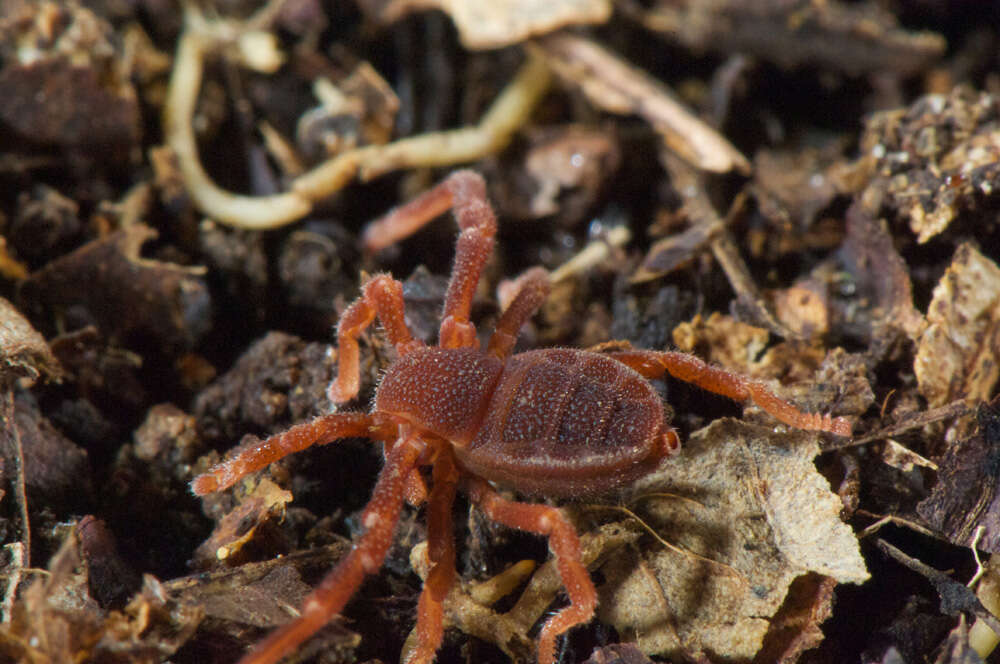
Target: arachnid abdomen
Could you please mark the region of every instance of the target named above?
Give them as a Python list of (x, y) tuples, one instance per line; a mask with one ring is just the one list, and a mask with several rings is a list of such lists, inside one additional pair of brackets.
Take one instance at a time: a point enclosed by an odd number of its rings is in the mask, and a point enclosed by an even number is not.
[(567, 497), (605, 492), (622, 485), (651, 470), (664, 456), (668, 428), (659, 396), (643, 377), (623, 364), (599, 354), (573, 349), (543, 349), (515, 355), (507, 360), (477, 435), (467, 447), (455, 447), (459, 460), (470, 472), (525, 493)]

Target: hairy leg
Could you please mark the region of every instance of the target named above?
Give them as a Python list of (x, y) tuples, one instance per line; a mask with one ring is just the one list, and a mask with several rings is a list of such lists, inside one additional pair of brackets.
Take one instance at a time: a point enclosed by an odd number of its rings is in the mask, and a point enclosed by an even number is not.
[(373, 574), (379, 569), (388, 551), (403, 501), (404, 489), (411, 471), (415, 468), (426, 446), (422, 440), (412, 434), (406, 434), (390, 451), (375, 487), (370, 501), (362, 514), (361, 521), (366, 530), (357, 540), (351, 550), (305, 600), (298, 618), (273, 632), (241, 660), (239, 664), (274, 664), (325, 625), (332, 617), (340, 612), (368, 574)]
[(510, 304), (504, 311), (489, 341), (488, 352), (499, 358), (504, 358), (510, 355), (516, 342), (517, 334), (521, 328), (539, 308), (549, 294), (551, 287), (547, 272), (541, 268), (531, 268), (520, 276), (511, 286), (516, 290), (516, 294)]
[(562, 512), (551, 506), (516, 502), (505, 499), (483, 480), (469, 477), (461, 486), (474, 503), (491, 519), (514, 528), (547, 536), (550, 548), (556, 558), (557, 568), (570, 600), (570, 605), (551, 617), (543, 626), (539, 635), (538, 654), (538, 664), (554, 664), (556, 653), (556, 639), (572, 627), (588, 621), (592, 618), (597, 602), (596, 591), (586, 568), (582, 563), (579, 537)]
[(461, 170), (453, 173), (436, 186), (369, 225), (362, 236), (365, 249), (374, 251), (385, 247), (411, 234), (435, 217), (452, 207), (460, 230), (451, 278), (446, 295), (439, 337), (439, 345), (448, 348), (478, 346), (475, 327), (469, 320), (472, 299), (486, 263), (492, 253), (497, 227), (495, 215), (487, 200), (485, 184), (481, 176), (471, 170)]
[(218, 464), (192, 481), (191, 487), (194, 494), (200, 496), (227, 488), (242, 478), (290, 454), (298, 452), (314, 445), (327, 444), (336, 440), (351, 437), (363, 437), (381, 440), (391, 439), (397, 435), (397, 424), (380, 417), (363, 413), (337, 413), (319, 417), (309, 422), (300, 424), (249, 447), (234, 457)]
[(367, 281), (362, 289), (362, 295), (345, 310), (338, 323), (338, 375), (328, 388), (329, 399), (335, 403), (343, 403), (357, 396), (360, 380), (360, 356), (357, 338), (374, 320), (376, 315), (381, 322), (388, 339), (401, 355), (423, 346), (421, 342), (414, 339), (404, 320), (405, 312), (401, 283), (386, 274), (379, 274)]
[(846, 418), (814, 413), (806, 413), (776, 395), (760, 383), (735, 373), (711, 365), (692, 355), (680, 352), (636, 351), (612, 352), (609, 356), (623, 363), (649, 378), (661, 377), (665, 372), (679, 379), (693, 384), (703, 389), (740, 401), (751, 399), (765, 411), (783, 423), (800, 429), (825, 431), (847, 437), (851, 436), (851, 424)]
[(454, 535), (452, 525), (452, 509), (457, 487), (458, 473), (450, 449), (441, 452), (434, 463), (432, 485), (427, 507), (428, 542), (427, 552), (431, 567), (423, 586), (418, 605), (417, 630), (417, 646), (407, 660), (406, 664), (430, 664), (443, 639), (444, 627), (443, 605), (456, 576)]

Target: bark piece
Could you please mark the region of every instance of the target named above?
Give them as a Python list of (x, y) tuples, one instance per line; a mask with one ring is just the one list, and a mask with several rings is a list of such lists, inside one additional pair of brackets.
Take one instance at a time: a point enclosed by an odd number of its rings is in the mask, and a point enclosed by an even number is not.
[(957, 546), (971, 546), (978, 527), (983, 529), (976, 544), (978, 549), (1000, 554), (1000, 496), (998, 492), (999, 477), (996, 469), (1000, 467), (1000, 405), (983, 405), (977, 413), (978, 429), (974, 434), (949, 446), (939, 465), (938, 481), (927, 498), (917, 505), (917, 512), (929, 525)]
[(200, 270), (140, 257), (141, 246), (158, 233), (148, 226), (136, 224), (89, 243), (69, 254), (56, 259), (28, 277), (22, 286), (21, 299), (40, 315), (45, 312), (93, 324), (113, 340), (130, 340), (135, 336), (154, 340), (169, 347), (192, 347), (210, 328), (210, 296)]
[(852, 75), (890, 71), (899, 75), (908, 75), (926, 68), (945, 51), (946, 42), (939, 34), (928, 32), (913, 33), (901, 29), (895, 17), (886, 10), (868, 3), (852, 4), (828, 0), (821, 3), (780, 0), (747, 3), (736, 0), (688, 0), (684, 2), (658, 1), (649, 11), (640, 13), (643, 23), (650, 29), (667, 34), (693, 50), (749, 54), (766, 59), (788, 68), (815, 63)]

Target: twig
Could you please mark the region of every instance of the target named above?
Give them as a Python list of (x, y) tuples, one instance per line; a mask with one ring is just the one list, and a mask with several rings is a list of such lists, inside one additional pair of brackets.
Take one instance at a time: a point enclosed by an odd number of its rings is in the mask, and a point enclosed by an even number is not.
[(567, 82), (578, 86), (596, 106), (617, 114), (633, 113), (639, 115), (660, 132), (667, 146), (697, 168), (707, 171), (723, 173), (733, 171), (748, 173), (750, 169), (749, 161), (721, 134), (689, 111), (673, 98), (666, 85), (633, 66), (593, 41), (567, 33), (558, 33), (535, 41), (532, 49), (545, 55), (550, 66)]
[(673, 187), (683, 197), (683, 208), (692, 225), (705, 227), (705, 236), (710, 238), (710, 245), (713, 255), (725, 274), (741, 305), (750, 311), (755, 323), (766, 325), (769, 330), (787, 339), (794, 339), (800, 336), (779, 321), (760, 291), (727, 228), (727, 221), (721, 218), (708, 198), (702, 176), (692, 166), (665, 150), (661, 150), (661, 160), (669, 173)]
[(876, 544), (880, 549), (898, 562), (927, 579), (935, 589), (940, 599), (940, 608), (943, 613), (954, 616), (963, 613), (972, 613), (998, 635), (1000, 635), (1000, 621), (987, 610), (973, 592), (963, 584), (951, 578), (947, 574), (931, 567), (916, 559), (910, 557), (900, 550), (882, 539), (877, 539)]

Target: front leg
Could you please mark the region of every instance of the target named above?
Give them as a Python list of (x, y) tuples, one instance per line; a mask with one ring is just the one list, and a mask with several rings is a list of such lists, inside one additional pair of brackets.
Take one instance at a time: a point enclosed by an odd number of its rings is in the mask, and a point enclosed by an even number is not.
[(451, 277), (446, 295), (439, 335), (439, 345), (446, 348), (479, 347), (475, 328), (469, 318), (473, 297), (487, 261), (492, 253), (497, 229), (496, 217), (486, 197), (485, 183), (480, 175), (470, 170), (461, 170), (453, 173), (436, 186), (369, 225), (364, 232), (362, 242), (367, 251), (377, 251), (411, 234), (436, 217), (451, 208), (460, 230)]
[(294, 426), (290, 429), (261, 441), (243, 450), (235, 456), (216, 465), (207, 472), (196, 477), (191, 484), (191, 490), (195, 495), (200, 496), (227, 488), (246, 476), (286, 456), (316, 445), (327, 444), (339, 439), (359, 437), (387, 440), (397, 437), (398, 425), (386, 418), (364, 413), (335, 413), (318, 417), (311, 421)]
[(423, 343), (414, 339), (405, 322), (405, 307), (402, 284), (387, 274), (379, 274), (367, 281), (362, 288), (362, 295), (343, 312), (338, 325), (338, 375), (328, 388), (328, 396), (333, 403), (338, 404), (348, 401), (358, 394), (360, 383), (360, 353), (357, 338), (378, 317), (389, 341), (400, 355), (422, 347)]
[(751, 399), (766, 412), (785, 424), (801, 429), (824, 431), (847, 437), (851, 436), (851, 423), (844, 417), (832, 417), (828, 414), (806, 413), (776, 395), (761, 383), (743, 376), (709, 364), (695, 356), (686, 353), (633, 350), (610, 353), (609, 356), (625, 364), (648, 378), (656, 378), (668, 373), (678, 379), (740, 402)]

